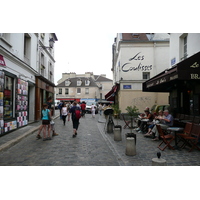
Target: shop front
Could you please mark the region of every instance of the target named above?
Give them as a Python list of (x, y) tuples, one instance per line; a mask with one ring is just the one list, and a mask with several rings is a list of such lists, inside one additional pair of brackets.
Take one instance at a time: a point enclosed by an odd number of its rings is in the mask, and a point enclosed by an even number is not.
[(28, 92), (28, 82), (17, 77), (16, 75), (9, 72), (5, 70), (1, 70), (0, 73), (0, 128), (1, 126), (0, 134), (1, 136), (13, 130), (26, 125), (28, 124), (28, 99), (29, 101)]
[(181, 113), (189, 115), (200, 115), (200, 51), (198, 53), (180, 62), (171, 68), (166, 70), (162, 72), (156, 76), (143, 83), (143, 92), (169, 92), (170, 94), (169, 100), (172, 111), (174, 115), (177, 113)]
[[(40, 75), (41, 76), (36, 76), (36, 80), (35, 97), (35, 120), (37, 121), (41, 120), (42, 105), (47, 102), (48, 97), (51, 97), (52, 99), (52, 105), (54, 105), (54, 92), (55, 84), (54, 84), (47, 79)], [(52, 111), (52, 117), (54, 114), (54, 108), (52, 107), (53, 108)]]

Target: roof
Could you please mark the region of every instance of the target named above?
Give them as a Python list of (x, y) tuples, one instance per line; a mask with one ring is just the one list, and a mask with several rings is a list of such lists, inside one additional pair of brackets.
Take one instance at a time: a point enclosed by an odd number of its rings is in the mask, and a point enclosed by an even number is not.
[(100, 75), (94, 75), (95, 81), (101, 82), (108, 81), (112, 81), (112, 80)]
[(161, 41), (169, 41), (170, 36), (169, 35), (168, 33), (122, 33), (122, 41), (140, 42), (144, 42)]
[[(79, 86), (78, 87), (98, 87), (93, 78), (89, 77), (74, 77), (76, 78), (71, 78), (67, 79), (56, 86), (59, 87), (66, 87), (65, 82), (66, 80), (70, 80), (71, 84), (67, 87), (77, 87), (77, 82), (79, 80), (83, 81), (81, 82), (83, 83)], [(90, 84), (89, 85), (85, 85), (85, 81), (88, 80), (90, 81)]]

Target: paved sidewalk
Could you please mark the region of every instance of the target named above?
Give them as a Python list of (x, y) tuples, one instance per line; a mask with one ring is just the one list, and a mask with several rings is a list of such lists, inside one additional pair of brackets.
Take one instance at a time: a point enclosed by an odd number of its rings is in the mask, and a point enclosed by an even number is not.
[[(20, 142), (20, 141), (38, 130), (42, 122), (43, 121), (37, 121), (39, 122), (34, 122), (29, 124), (26, 126), (22, 127), (7, 134), (0, 137), (0, 152), (6, 150), (16, 144)], [(60, 116), (59, 115), (58, 111), (56, 109), (55, 116), (52, 118), (55, 119)]]

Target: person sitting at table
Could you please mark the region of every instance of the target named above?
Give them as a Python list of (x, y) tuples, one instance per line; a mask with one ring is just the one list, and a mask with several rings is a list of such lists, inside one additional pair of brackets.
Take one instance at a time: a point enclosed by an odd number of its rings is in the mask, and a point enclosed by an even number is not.
[[(136, 128), (136, 131), (140, 131), (140, 126), (142, 118), (145, 117), (145, 113), (146, 112), (142, 113), (139, 115), (138, 116), (139, 118), (137, 120), (137, 127), (139, 128)], [(149, 107), (146, 107), (145, 110), (149, 110)]]
[(148, 126), (148, 131), (144, 136), (144, 137), (148, 137), (152, 136), (152, 130), (154, 126), (160, 122), (159, 118), (163, 118), (164, 116), (163, 115), (163, 111), (161, 110), (158, 111), (158, 117), (155, 112), (154, 116), (154, 120), (151, 122), (153, 123)]
[[(172, 115), (168, 113), (170, 112), (167, 110), (165, 110), (164, 113), (164, 117), (159, 117), (160, 123), (158, 123), (161, 127), (163, 130), (167, 130), (167, 128), (173, 126), (173, 122), (174, 120)], [(155, 134), (155, 138), (152, 140), (156, 141), (159, 140), (159, 133), (156, 126), (154, 126), (152, 130), (152, 133)]]
[(145, 112), (145, 116), (141, 117), (141, 121), (139, 129), (140, 128), (139, 134), (140, 133), (144, 133), (147, 126), (147, 122), (152, 122), (154, 118), (154, 115), (148, 110), (150, 109), (145, 109), (144, 112)]

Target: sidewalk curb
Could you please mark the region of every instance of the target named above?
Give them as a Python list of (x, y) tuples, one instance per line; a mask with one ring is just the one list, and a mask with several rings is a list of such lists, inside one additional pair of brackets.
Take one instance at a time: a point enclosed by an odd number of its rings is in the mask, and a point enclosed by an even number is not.
[[(38, 126), (33, 128), (26, 132), (22, 135), (16, 138), (11, 140), (0, 146), (0, 152), (8, 149), (16, 144), (29, 135), (33, 133), (39, 129), (40, 125)], [(53, 118), (54, 120), (59, 117), (59, 116), (60, 115), (56, 116)]]

